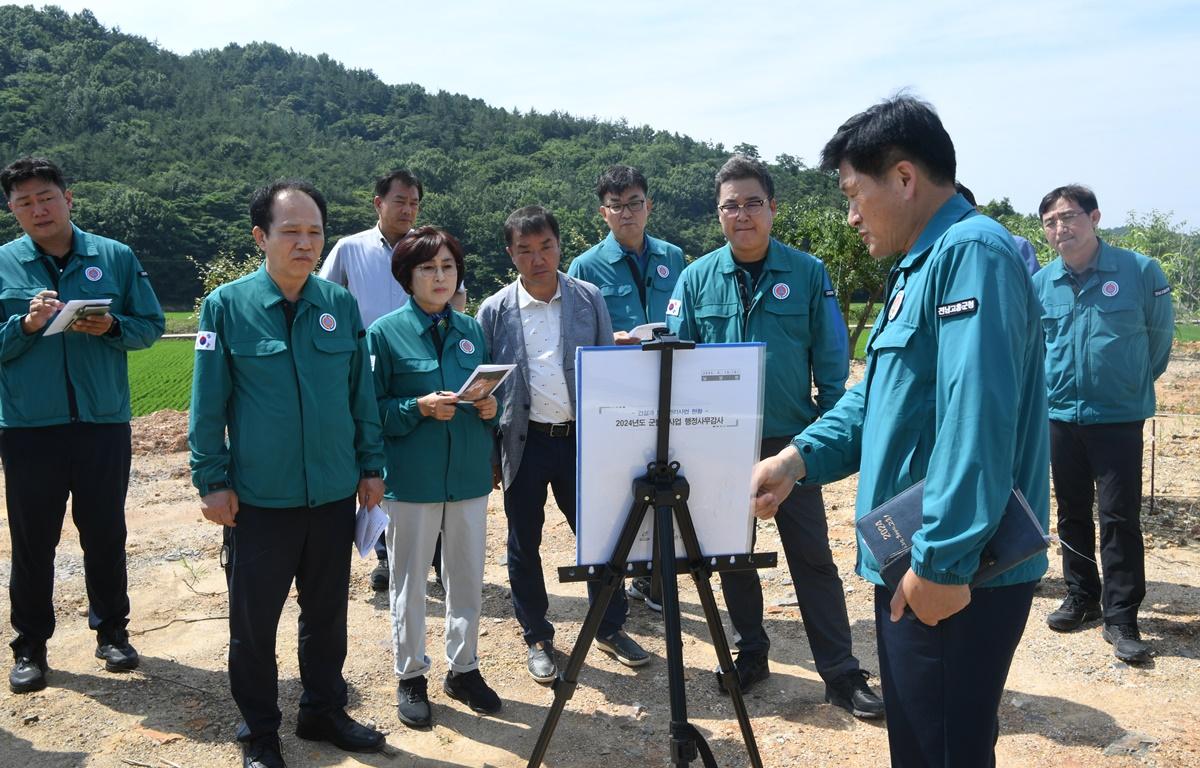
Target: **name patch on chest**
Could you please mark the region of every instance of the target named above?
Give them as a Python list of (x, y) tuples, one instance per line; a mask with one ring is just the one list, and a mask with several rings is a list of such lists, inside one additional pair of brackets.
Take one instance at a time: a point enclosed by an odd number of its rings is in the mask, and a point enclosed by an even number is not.
[(970, 298), (937, 306), (936, 311), (938, 318), (947, 318), (959, 315), (973, 313), (977, 311), (978, 307), (978, 302), (976, 298)]

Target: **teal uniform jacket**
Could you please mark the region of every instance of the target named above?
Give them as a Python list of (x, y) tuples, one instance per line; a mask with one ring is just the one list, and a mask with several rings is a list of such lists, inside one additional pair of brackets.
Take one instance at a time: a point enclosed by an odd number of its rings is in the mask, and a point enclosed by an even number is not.
[[(165, 318), (147, 275), (128, 245), (83, 231), (73, 225), (72, 257), (61, 275), (52, 258), (41, 251), (27, 234), (0, 247), (0, 302), (4, 322), (0, 329), (0, 428), (41, 427), (75, 422), (122, 423), (130, 421), (131, 413), (126, 351), (147, 348), (164, 333)], [(110, 312), (118, 324), (116, 335), (99, 337), (72, 330), (46, 337), (43, 329), (26, 336), (20, 322), (27, 313), (31, 299), (41, 290), (56, 290), (61, 301), (111, 298)], [(71, 413), (67, 382), (74, 391), (76, 414)]]
[(1042, 326), (1046, 347), (1045, 370), (1048, 390), (1049, 416), (1052, 420), (1082, 424), (1131, 422), (1150, 418), (1155, 412), (1154, 382), (1167, 368), (1174, 331), (1174, 316), (1169, 284), (1157, 262), (1138, 253), (1115, 247), (1101, 241), (1095, 268), (1075, 296), (1071, 277), (1059, 256), (1032, 278), (1042, 306)]
[[(923, 526), (913, 537), (911, 568), (917, 575), (941, 584), (968, 584), (978, 568), (980, 553), (999, 522), (1012, 488), (1019, 487), (1045, 530), (1049, 511), (1049, 444), (1040, 309), (1028, 272), (1006, 229), (979, 213), (957, 194), (933, 216), (912, 247), (891, 270), (886, 302), (868, 343), (866, 376), (835, 407), (793, 440), (808, 467), (804, 484), (826, 484), (858, 471), (857, 518), (924, 478)], [(1002, 586), (1038, 580), (1048, 567), (1044, 552), (991, 581), (987, 586)], [(857, 572), (869, 581), (882, 585), (877, 564), (860, 541)]]
[(435, 391), (457, 392), (477, 366), (490, 361), (480, 325), (470, 316), (453, 311), (444, 335), (440, 357), (434, 345), (429, 318), (412, 301), (379, 319), (368, 329), (368, 346), (371, 352), (374, 381), (387, 458), (385, 477), (388, 499), (414, 503), (431, 503), (469, 499), (488, 495), (492, 489), (492, 451), (500, 410), (491, 420), (481, 420), (473, 404), (459, 403), (455, 416), (447, 422), (421, 416), (416, 399)]
[(193, 483), (204, 497), (212, 483), (228, 482), (243, 502), (267, 508), (313, 507), (354, 496), (363, 470), (383, 471), (383, 447), (365, 337), (357, 304), (348, 290), (312, 275), (302, 288), (290, 334), (283, 315), (283, 296), (263, 266), (254, 273), (216, 288), (202, 304), (196, 346), (189, 431)]
[(646, 301), (644, 307), (640, 297), (635, 256), (627, 255), (611, 232), (605, 239), (573, 260), (566, 271), (569, 276), (592, 283), (598, 287), (609, 311), (614, 331), (628, 331), (639, 325), (651, 322), (664, 322), (666, 308), (685, 265), (684, 255), (680, 248), (663, 240), (645, 236), (648, 255), (646, 273), (643, 277)]
[[(771, 238), (762, 275), (750, 298), (748, 312), (739, 292), (737, 271), (729, 244), (696, 260), (683, 271), (666, 314), (667, 327), (682, 338), (704, 343), (766, 342), (766, 357), (763, 436), (768, 438), (794, 436), (836, 404), (843, 394), (849, 368), (848, 334), (822, 261)], [(814, 384), (817, 390), (815, 402), (810, 391)]]

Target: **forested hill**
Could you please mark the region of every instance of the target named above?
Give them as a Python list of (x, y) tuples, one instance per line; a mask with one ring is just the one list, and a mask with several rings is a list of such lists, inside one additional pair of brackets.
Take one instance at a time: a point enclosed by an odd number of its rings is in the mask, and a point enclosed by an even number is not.
[[(421, 221), (446, 227), (465, 242), (472, 296), (485, 296), (506, 280), (511, 264), (503, 252), (502, 221), (514, 207), (541, 202), (555, 211), (563, 225), (564, 256), (569, 258), (604, 235), (591, 187), (602, 167), (618, 161), (637, 165), (648, 175), (655, 204), (650, 231), (679, 243), (692, 258), (720, 244), (712, 197), (712, 175), (731, 150), (663, 131), (554, 113), (519, 113), (462, 95), (428, 92), (416, 84), (386, 85), (369, 71), (350, 70), (326, 56), (299, 55), (266, 42), (177, 55), (140, 38), (109, 29), (88, 11), (73, 16), (59, 9), (0, 6), (0, 163), (28, 153), (46, 155), (64, 167), (76, 196), (75, 221), (82, 227), (129, 243), (143, 260), (165, 305), (188, 306), (199, 287), (187, 255), (204, 262), (220, 252), (246, 253), (252, 250), (246, 206), (251, 189), (281, 175), (310, 178), (331, 202), (327, 248), (338, 237), (372, 225), (371, 188), (374, 177), (394, 167), (409, 167), (423, 179), (427, 193)], [(778, 197), (793, 201), (810, 196), (837, 201), (833, 180), (787, 156), (777, 158)], [(0, 216), (3, 242), (20, 233), (11, 214)]]

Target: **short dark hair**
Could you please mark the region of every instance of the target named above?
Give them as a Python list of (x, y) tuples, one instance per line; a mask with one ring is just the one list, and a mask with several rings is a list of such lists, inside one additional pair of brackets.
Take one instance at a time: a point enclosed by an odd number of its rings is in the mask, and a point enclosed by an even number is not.
[(407, 293), (412, 294), (412, 278), (415, 267), (433, 259), (443, 247), (447, 248), (453, 257), (457, 275), (455, 289), (465, 278), (464, 250), (456, 238), (444, 230), (431, 226), (423, 226), (413, 230), (399, 241), (393, 249), (391, 264), (392, 274)]
[(598, 178), (595, 188), (596, 194), (602, 204), (605, 200), (606, 196), (611, 194), (619, 196), (630, 189), (640, 189), (645, 195), (649, 193), (647, 181), (642, 172), (635, 168), (627, 165), (618, 164), (608, 167)]
[(304, 193), (312, 199), (319, 209), (323, 229), (327, 224), (327, 206), (325, 198), (310, 182), (297, 179), (283, 179), (255, 190), (251, 197), (249, 209), (252, 226), (261, 228), (264, 233), (269, 233), (270, 226), (273, 221), (273, 204), (277, 195), (286, 191), (296, 191)]
[(1095, 194), (1089, 187), (1079, 184), (1070, 184), (1056, 188), (1043, 197), (1038, 210), (1039, 218), (1060, 199), (1066, 199), (1080, 206), (1085, 214), (1090, 214), (1098, 209), (1098, 203)]
[(955, 186), (957, 193), (961, 195), (974, 207), (978, 207), (974, 194), (968, 187), (960, 182), (956, 181)]
[(512, 212), (507, 218), (504, 224), (504, 229), (507, 246), (511, 246), (516, 237), (548, 230), (552, 231), (556, 240), (560, 240), (559, 224), (553, 214), (543, 206), (537, 205), (523, 207)]
[(920, 166), (936, 184), (952, 184), (956, 176), (956, 158), (953, 143), (936, 112), (930, 104), (908, 95), (899, 95), (874, 105), (844, 122), (822, 150), (820, 169), (828, 172), (837, 170), (844, 160), (857, 171), (878, 179), (897, 162), (907, 160)]
[(61, 169), (47, 158), (27, 156), (15, 161), (0, 171), (0, 187), (7, 199), (13, 187), (23, 182), (36, 178), (52, 183), (65, 192), (67, 188)]
[(758, 160), (742, 154), (735, 154), (728, 159), (717, 172), (715, 178), (715, 197), (720, 203), (720, 188), (725, 182), (747, 179), (753, 179), (759, 182), (767, 193), (768, 199), (773, 200), (775, 196), (775, 190), (773, 180), (765, 164)]
[(374, 190), (375, 197), (385, 197), (395, 181), (400, 181), (404, 186), (417, 188), (419, 201), (423, 196), (423, 185), (415, 175), (406, 169), (395, 169), (376, 180)]

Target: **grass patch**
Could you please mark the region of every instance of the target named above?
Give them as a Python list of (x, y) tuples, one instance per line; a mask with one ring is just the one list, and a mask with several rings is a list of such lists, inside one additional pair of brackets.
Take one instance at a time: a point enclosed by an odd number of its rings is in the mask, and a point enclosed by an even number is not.
[(1175, 329), (1175, 340), (1180, 341), (1191, 342), (1200, 341), (1200, 324), (1190, 323), (1176, 324)]
[(165, 333), (170, 334), (193, 333), (197, 332), (197, 320), (192, 312), (165, 312), (166, 326)]
[(194, 349), (194, 341), (190, 339), (170, 339), (159, 341), (148, 349), (131, 352), (128, 357), (132, 413), (136, 417), (164, 409), (187, 410), (190, 402)]

